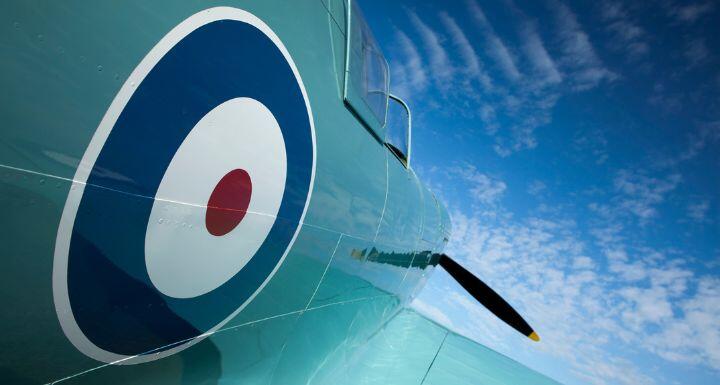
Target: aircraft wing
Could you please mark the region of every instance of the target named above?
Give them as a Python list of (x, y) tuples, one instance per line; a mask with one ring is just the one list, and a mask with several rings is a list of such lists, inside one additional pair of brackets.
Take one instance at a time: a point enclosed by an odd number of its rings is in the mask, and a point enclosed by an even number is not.
[[(228, 329), (215, 334), (193, 347), (177, 355), (149, 364), (135, 366), (131, 369), (122, 365), (101, 365), (58, 381), (63, 384), (129, 383), (188, 384), (244, 384), (371, 385), (489, 385), (512, 384), (559, 385), (556, 381), (534, 371), (507, 357), (438, 324), (410, 308), (406, 308), (396, 313), (379, 329), (362, 340), (347, 339), (333, 348), (330, 354), (316, 354), (326, 349), (332, 336), (346, 333), (348, 325), (339, 318), (336, 330), (327, 322), (317, 332), (298, 335), (283, 343), (278, 336), (298, 321), (307, 326), (320, 318), (331, 316), (326, 311), (341, 317), (343, 311), (332, 305), (324, 311), (312, 311), (305, 314), (302, 321), (292, 316), (285, 316)], [(362, 329), (361, 321), (356, 318), (349, 328)], [(232, 349), (231, 345), (244, 345), (244, 349)], [(233, 350), (238, 354), (226, 354)], [(220, 356), (220, 349), (226, 353)]]
[(397, 314), (369, 340), (342, 378), (336, 383), (351, 384), (443, 385), (484, 384), (527, 384), (546, 385), (558, 383), (487, 347), (447, 329), (411, 309), (404, 309)]

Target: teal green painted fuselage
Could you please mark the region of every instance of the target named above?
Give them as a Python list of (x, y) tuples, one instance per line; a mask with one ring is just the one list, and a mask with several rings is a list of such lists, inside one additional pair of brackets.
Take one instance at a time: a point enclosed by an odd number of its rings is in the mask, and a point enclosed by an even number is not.
[[(397, 126), (389, 111), (403, 111), (403, 102), (390, 108), (387, 66), (356, 5), (349, 0), (47, 2), (17, 0), (0, 4), (0, 279), (0, 383), (5, 384), (418, 384), (555, 384), (554, 382), (417, 314), (406, 306), (424, 285), (451, 233), (446, 208), (422, 185), (410, 167), (409, 127)], [(227, 179), (241, 169), (247, 179)]]
[[(5, 309), (0, 316), (0, 383), (61, 383), (269, 384), (338, 383), (367, 351), (368, 342), (404, 307), (423, 285), (435, 263), (431, 255), (442, 250), (451, 230), (446, 210), (434, 197), (344, 101), (347, 11), (342, 0), (266, 1), (185, 1), (61, 2), (11, 1), (0, 5), (0, 133), (0, 232), (3, 267), (0, 294)], [(73, 345), (57, 319), (61, 316), (53, 297), (53, 267), (63, 212), (85, 154), (109, 107), (140, 62), (167, 33), (194, 14), (219, 5), (245, 10), (266, 24), (284, 44), (302, 79), (312, 112), (315, 140), (314, 180), (304, 220), (287, 226), (300, 226), (294, 243), (270, 280), (240, 312), (208, 335), (199, 335), (197, 342), (163, 358), (142, 363), (104, 362), (89, 357)], [(146, 225), (165, 226), (167, 233), (180, 238), (189, 227), (204, 228), (205, 202), (172, 202), (167, 203), (168, 216), (181, 220)], [(106, 192), (119, 202), (154, 199), (134, 192), (110, 189)], [(119, 305), (111, 311), (121, 315), (125, 309)], [(193, 85), (202, 94), (203, 83)], [(108, 186), (83, 186), (102, 189)]]

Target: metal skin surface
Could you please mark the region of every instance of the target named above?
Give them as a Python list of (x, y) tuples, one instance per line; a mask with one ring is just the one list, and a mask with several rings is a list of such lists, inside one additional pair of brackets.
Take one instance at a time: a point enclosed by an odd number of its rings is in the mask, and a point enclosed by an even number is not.
[[(0, 203), (0, 247), (3, 265), (0, 282), (0, 329), (0, 383), (25, 384), (44, 383), (259, 384), (333, 383), (367, 353), (366, 344), (418, 292), (434, 267), (429, 253), (442, 251), (451, 227), (444, 206), (348, 110), (342, 100), (345, 52), (344, 1), (327, 0), (277, 1), (163, 1), (84, 2), (8, 1), (0, 5)], [(92, 307), (63, 308), (54, 297), (53, 276), (57, 240), (97, 232), (108, 235), (145, 231), (129, 219), (155, 205), (165, 216), (147, 223), (147, 231), (163, 235), (152, 242), (155, 248), (169, 247), (204, 230), (207, 201), (159, 200), (123, 167), (141, 157), (134, 147), (116, 159), (119, 165), (84, 183), (76, 179), (83, 158), (112, 103), (149, 52), (175, 27), (199, 12), (217, 6), (240, 8), (264, 23), (286, 48), (303, 83), (314, 129), (314, 176), (302, 220), (264, 212), (247, 214), (242, 220), (273, 221), (273, 229), (296, 237), (266, 283), (244, 304), (242, 296), (227, 291), (220, 300), (192, 308), (139, 291), (125, 291), (125, 286), (109, 288), (102, 314)], [(70, 196), (98, 196), (101, 203), (92, 206), (82, 203), (78, 214), (93, 219), (91, 229), (62, 234), (61, 219)], [(68, 335), (68, 327), (58, 321), (70, 312), (88, 312), (99, 348), (80, 348)], [(86, 247), (108, 258), (105, 268), (137, 277), (137, 270), (118, 257), (132, 246), (109, 239), (99, 243), (88, 237)], [(174, 320), (143, 331), (145, 317), (172, 316)], [(155, 139), (161, 144), (175, 133), (156, 125)], [(172, 103), (164, 98), (153, 98), (146, 107), (154, 111)], [(175, 334), (171, 326), (185, 322), (195, 335)], [(192, 89), (196, 99), (211, 94), (200, 81)], [(100, 273), (97, 266), (79, 270), (88, 280)], [(187, 183), (191, 185), (202, 170), (187, 171)], [(196, 59), (200, 64), (224, 60), (221, 56)], [(95, 277), (94, 285), (87, 288), (114, 284)], [(294, 185), (289, 184), (284, 194), (293, 195)], [(254, 52), (245, 52), (246, 60), (252, 61)], [(216, 310), (217, 302), (231, 310)], [(175, 341), (176, 335), (190, 338)]]

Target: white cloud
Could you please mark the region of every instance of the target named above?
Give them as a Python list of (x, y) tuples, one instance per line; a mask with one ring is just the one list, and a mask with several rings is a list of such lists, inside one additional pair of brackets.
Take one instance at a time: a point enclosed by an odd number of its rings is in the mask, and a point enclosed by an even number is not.
[(575, 89), (582, 90), (593, 88), (603, 81), (612, 81), (618, 76), (606, 68), (599, 58), (587, 34), (582, 28), (576, 16), (568, 6), (557, 0), (548, 0), (555, 15), (561, 47), (564, 54), (562, 64), (567, 68)]
[(611, 250), (606, 253), (609, 261), (608, 270), (621, 280), (630, 283), (642, 281), (648, 278), (648, 273), (647, 266), (641, 261), (637, 261), (628, 262), (627, 257), (622, 250)]
[(471, 17), (477, 22), (485, 37), (488, 45), (489, 53), (497, 63), (500, 68), (509, 79), (514, 80), (520, 79), (521, 75), (510, 52), (502, 40), (498, 36), (494, 28), (485, 15), (482, 9), (476, 1), (472, 0), (467, 0), (468, 7)]
[(621, 209), (627, 210), (636, 216), (641, 220), (647, 220), (658, 215), (656, 206), (665, 201), (665, 195), (672, 191), (678, 186), (682, 179), (679, 174), (671, 174), (664, 178), (650, 177), (639, 171), (624, 170), (620, 170), (614, 179), (614, 184), (616, 191), (620, 192), (619, 204)]
[[(720, 316), (720, 280), (694, 272), (676, 251), (664, 251), (647, 247), (640, 238), (624, 237), (624, 226), (612, 222), (615, 214), (610, 215), (604, 226), (586, 229), (571, 220), (553, 217), (517, 219), (501, 215), (488, 220), (485, 207), (471, 206), (452, 210), (453, 235), (446, 251), (509, 301), (540, 334), (543, 342), (538, 345), (530, 344), (480, 306), (445, 274), (438, 271), (419, 298), (431, 310), (425, 312), (454, 330), (513, 358), (532, 365), (549, 357), (570, 367), (576, 381), (598, 384), (653, 384), (657, 373), (633, 360), (636, 354), (654, 355), (663, 361), (702, 365), (720, 372), (720, 329), (716, 324)], [(623, 171), (613, 182), (619, 197), (659, 204), (679, 183), (679, 176), (650, 178), (642, 172)], [(470, 183), (477, 180), (483, 186), (493, 185), (496, 180), (468, 166), (464, 172), (456, 168), (448, 175)], [(501, 192), (475, 197), (478, 201), (495, 202), (494, 210), (500, 213), (504, 210), (498, 198), (508, 190), (504, 185)], [(618, 198), (609, 210), (618, 211), (623, 201)], [(551, 373), (544, 365), (540, 370), (550, 375), (568, 372)]]
[[(439, 274), (443, 283), (438, 287), (434, 277), (419, 298), (433, 308), (430, 313), (444, 314), (450, 328), (514, 358), (530, 364), (551, 357), (569, 366), (578, 380), (595, 384), (653, 384), (655, 380), (648, 368), (632, 361), (633, 355), (642, 352), (672, 362), (706, 365), (716, 371), (720, 368), (720, 279), (696, 275), (683, 260), (670, 258), (665, 253), (638, 244), (638, 239), (627, 240), (622, 237), (623, 229), (620, 225), (611, 225), (592, 232), (597, 238), (597, 246), (585, 243), (585, 232), (571, 220), (529, 218), (522, 220), (497, 218), (490, 222), (481, 210), (452, 210), (454, 230), (447, 252), (486, 282), (511, 303), (539, 333), (543, 342), (538, 345), (529, 344), (519, 335), (496, 319), (459, 288), (449, 283), (446, 274)], [(634, 180), (621, 185), (621, 190), (634, 194), (663, 184), (664, 178), (644, 185)], [(594, 255), (594, 249), (603, 251)], [(435, 314), (434, 319), (443, 318)]]
[[(576, 49), (560, 51), (573, 55), (564, 55), (560, 60), (556, 60), (538, 31), (535, 22), (527, 17), (510, 1), (504, 4), (512, 9), (514, 17), (510, 26), (516, 29), (518, 38), (518, 52), (514, 52), (498, 34), (481, 7), (475, 0), (467, 0), (467, 9), (474, 28), (462, 29), (456, 18), (445, 12), (439, 12), (438, 20), (443, 27), (442, 33), (432, 29), (427, 19), (423, 20), (413, 11), (406, 12), (421, 42), (421, 51), (411, 40), (408, 33), (396, 32), (396, 39), (403, 54), (393, 60), (392, 89), (398, 94), (420, 98), (419, 94), (428, 91), (423, 97), (425, 111), (434, 110), (441, 114), (452, 115), (458, 114), (481, 122), (479, 129), (492, 136), (495, 142), (492, 149), (500, 156), (506, 157), (523, 150), (532, 149), (538, 146), (537, 130), (551, 122), (554, 107), (564, 93), (587, 89), (610, 77), (611, 73), (603, 67), (576, 21), (561, 23), (570, 26), (571, 30), (561, 28), (561, 42), (567, 42), (570, 35), (580, 35)], [(484, 65), (489, 62), (511, 81), (500, 82), (490, 77)], [(517, 62), (527, 62), (527, 76), (522, 75)], [(477, 30), (484, 45), (473, 41), (473, 29)], [(434, 83), (436, 92), (429, 93), (428, 83)], [(450, 38), (446, 43), (443, 32)], [(483, 62), (482, 57), (489, 57), (489, 61)], [(600, 154), (601, 163), (607, 158)], [(569, 73), (559, 67), (569, 68)], [(415, 119), (423, 119), (417, 113)]]
[(555, 63), (548, 52), (534, 25), (530, 23), (526, 23), (522, 29), (523, 31), (524, 39), (522, 47), (526, 55), (537, 71), (541, 74), (544, 82), (553, 83), (558, 83), (562, 81), (562, 76), (556, 67)]
[(573, 268), (578, 269), (594, 269), (596, 265), (595, 264), (591, 258), (586, 256), (579, 256), (574, 258), (573, 264)]
[(574, 150), (579, 158), (584, 158), (590, 156), (594, 157), (594, 162), (599, 165), (604, 163), (608, 160), (609, 156), (607, 149), (608, 145), (608, 142), (603, 131), (599, 129), (592, 129), (588, 130), (580, 129), (575, 134), (572, 142)]
[(391, 79), (393, 90), (400, 89), (397, 93), (408, 96), (415, 92), (421, 92), (426, 88), (428, 81), (428, 77), (425, 70), (422, 59), (417, 48), (410, 38), (403, 32), (398, 30), (396, 33), (396, 40), (399, 44), (402, 55), (402, 59), (394, 62), (392, 68), (394, 76)]
[(505, 4), (519, 24), (519, 29), (520, 47), (534, 69), (535, 73), (526, 80), (533, 88), (541, 88), (550, 85), (554, 85), (562, 82), (562, 76), (548, 50), (537, 29), (536, 21), (532, 20), (515, 4), (513, 0), (505, 0)]
[(432, 73), (432, 78), (436, 80), (436, 83), (440, 86), (446, 85), (448, 80), (453, 77), (454, 69), (442, 44), (442, 39), (440, 35), (429, 27), (426, 23), (421, 20), (415, 12), (409, 10), (408, 15), (412, 23), (418, 32), (423, 43), (423, 47), (429, 58), (429, 62)]
[[(439, 271), (413, 306), (430, 317), (492, 347), (532, 365), (537, 356), (552, 357), (569, 364), (577, 377), (596, 384), (650, 384), (653, 369), (633, 362), (634, 356), (652, 354), (670, 362), (698, 364), (720, 371), (720, 280), (691, 270), (682, 251), (654, 250), (643, 247), (643, 238), (630, 230), (636, 220), (642, 225), (663, 216), (667, 202), (686, 210), (689, 218), (706, 218), (709, 209), (700, 202), (689, 204), (671, 201), (683, 180), (679, 173), (654, 174), (640, 169), (626, 169), (611, 175), (611, 187), (593, 197), (609, 198), (588, 204), (588, 228), (584, 228), (551, 210), (542, 211), (549, 217), (511, 220), (501, 204), (508, 193), (508, 185), (494, 175), (484, 173), (469, 165), (451, 170), (452, 176), (463, 180), (472, 203), (452, 211), (454, 230), (449, 252), (509, 300), (540, 333), (544, 343), (532, 346), (491, 316)], [(456, 19), (444, 13), (438, 17), (450, 44), (445, 44), (440, 34), (432, 31), (434, 38), (423, 38), (423, 51), (432, 62), (431, 45), (440, 44), (452, 70), (447, 83), (455, 87), (465, 78), (483, 74), (483, 56), (487, 66), (497, 66), (512, 82), (498, 82), (482, 102), (468, 101), (485, 125), (486, 133), (495, 137), (495, 151), (503, 157), (537, 145), (535, 130), (551, 121), (555, 101), (564, 94), (588, 89), (618, 78), (605, 66), (578, 18), (566, 4), (551, 0), (556, 6), (555, 17), (559, 40), (544, 40), (522, 17), (507, 28), (520, 26), (517, 52), (502, 41), (477, 3), (469, 1), (470, 14), (482, 33), (488, 52), (480, 51), (470, 32), (461, 28)], [(649, 36), (622, 5), (604, 2), (601, 25), (629, 55), (643, 56), (647, 51)], [(676, 161), (693, 159), (720, 138), (720, 123), (710, 122), (689, 136), (688, 147)], [(581, 133), (573, 142), (576, 151), (585, 153), (600, 165), (608, 160), (607, 141), (599, 130)], [(535, 194), (545, 190), (542, 182), (520, 186)], [(422, 71), (422, 59), (415, 48), (419, 72), (428, 79), (435, 74)], [(553, 79), (553, 67), (561, 81), (542, 83), (539, 78)], [(401, 63), (410, 69), (410, 59)], [(530, 76), (545, 72), (543, 77)]]
[(662, 81), (658, 81), (653, 87), (653, 89), (648, 99), (649, 104), (657, 108), (659, 113), (666, 114), (672, 113), (673, 114), (678, 113), (683, 108), (683, 96), (676, 93), (668, 92), (667, 88)]
[(464, 32), (453, 18), (449, 16), (446, 12), (440, 12), (440, 19), (450, 34), (453, 42), (458, 49), (464, 62), (464, 69), (467, 75), (479, 81), (485, 88), (489, 89), (493, 88), (492, 81), (490, 77), (482, 70), (482, 63), (475, 49)]
[(451, 169), (450, 173), (461, 177), (469, 186), (468, 191), (471, 198), (480, 203), (485, 204), (494, 204), (500, 199), (508, 186), (503, 181), (489, 176), (480, 172), (472, 165), (467, 165), (463, 167), (456, 167)]
[(547, 185), (543, 182), (539, 180), (533, 180), (533, 181), (529, 183), (527, 190), (529, 194), (534, 195), (538, 195), (545, 191), (547, 189)]
[(497, 114), (496, 109), (493, 105), (486, 103), (481, 105), (479, 109), (480, 117), (484, 125), (484, 131), (489, 135), (494, 135), (497, 133), (499, 126), (496, 119)]
[(627, 17), (627, 12), (624, 7), (620, 2), (614, 1), (604, 1), (600, 3), (600, 14), (602, 18), (606, 20), (610, 20), (623, 19)]
[(695, 132), (689, 134), (689, 139), (687, 149), (680, 154), (678, 158), (669, 161), (668, 166), (679, 162), (691, 160), (704, 150), (709, 144), (720, 140), (720, 121), (714, 121), (712, 122), (707, 122), (700, 124), (699, 129)]
[(625, 19), (620, 19), (614, 21), (608, 25), (608, 29), (615, 33), (620, 40), (625, 43), (630, 43), (645, 35), (645, 31), (638, 26)]
[(485, 203), (491, 203), (497, 200), (504, 192), (506, 188), (506, 184), (501, 181), (493, 179), (483, 174), (475, 174), (471, 180), (474, 184), (470, 191), (475, 197), (478, 200)]
[(630, 59), (636, 59), (648, 53), (650, 48), (646, 40), (646, 33), (629, 15), (623, 4), (613, 1), (605, 1), (600, 4), (600, 13), (603, 20), (607, 22), (606, 29), (613, 38), (608, 44), (613, 50), (626, 52)]
[(632, 287), (627, 287), (618, 292), (625, 302), (625, 305), (629, 307), (624, 310), (621, 316), (625, 327), (629, 327), (636, 332), (642, 332), (646, 324), (659, 324), (673, 317), (672, 307), (666, 292), (662, 287), (652, 287), (648, 288)]
[(706, 60), (710, 55), (710, 53), (703, 38), (697, 38), (699, 39), (694, 39), (689, 42), (685, 51), (684, 54), (691, 66), (695, 66), (701, 64), (706, 61)]
[[(505, 5), (512, 11), (514, 23), (517, 27), (521, 57), (515, 57), (512, 52), (500, 38), (480, 6), (474, 1), (468, 1), (469, 14), (476, 22), (486, 40), (488, 48), (487, 55), (494, 59), (500, 69), (512, 82), (498, 93), (501, 103), (495, 103), (493, 111), (500, 119), (505, 118), (501, 127), (496, 120), (483, 122), (489, 127), (488, 131), (495, 137), (494, 151), (501, 157), (506, 157), (520, 151), (537, 147), (538, 143), (536, 132), (538, 128), (548, 125), (552, 120), (552, 111), (555, 105), (564, 92), (583, 90), (594, 87), (601, 82), (616, 77), (609, 70), (605, 69), (589, 42), (587, 35), (581, 30), (574, 15), (565, 7), (566, 13), (561, 17), (570, 17), (571, 21), (563, 20), (559, 24), (560, 49), (563, 55), (558, 62), (553, 56), (538, 32), (534, 21), (531, 20), (510, 0)], [(521, 74), (516, 63), (525, 57), (529, 65), (525, 75)], [(568, 85), (563, 81), (569, 79)]]
[(720, 279), (707, 277), (700, 278), (696, 293), (687, 300), (682, 301), (681, 306), (683, 317), (674, 319), (670, 327), (666, 328), (658, 340), (654, 342), (654, 348), (662, 354), (676, 354), (674, 361), (700, 362), (704, 363), (716, 369), (720, 369), (720, 327), (717, 322), (720, 317)]
[(506, 95), (504, 101), (503, 110), (508, 121), (505, 125), (503, 130), (499, 130), (495, 136), (496, 144), (492, 147), (499, 156), (506, 157), (520, 151), (537, 147), (538, 143), (536, 133), (537, 129), (548, 124), (552, 121), (552, 110), (560, 95), (555, 91), (544, 92), (538, 92), (531, 86), (526, 87), (519, 87), (515, 93)]
[(715, 8), (712, 2), (699, 2), (699, 3), (676, 5), (671, 6), (669, 9), (670, 16), (673, 17), (682, 22), (688, 23), (692, 23), (709, 13)]
[(687, 211), (688, 209), (688, 216), (692, 219), (697, 222), (705, 222), (707, 219), (707, 214), (710, 207), (710, 203), (707, 199), (702, 201), (688, 204)]
[(592, 384), (600, 385), (615, 384), (615, 383), (629, 385), (646, 385), (655, 383), (652, 378), (640, 372), (639, 369), (628, 360), (615, 357), (607, 357), (607, 362), (579, 362), (576, 371), (577, 375)]

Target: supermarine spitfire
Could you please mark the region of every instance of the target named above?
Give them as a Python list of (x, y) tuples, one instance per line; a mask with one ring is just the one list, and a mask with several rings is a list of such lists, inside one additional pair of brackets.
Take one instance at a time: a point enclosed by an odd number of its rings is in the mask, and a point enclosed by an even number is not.
[[(331, 0), (277, 1), (126, 1), (121, 2), (41, 1), (4, 1), (0, 7), (1, 94), (0, 177), (2, 276), (0, 383), (210, 383), (221, 384), (420, 383), (372, 376), (363, 352), (419, 291), (436, 265), (444, 268), (478, 300), (518, 331), (537, 341), (537, 335), (511, 307), (482, 282), (442, 252), (452, 232), (446, 209), (420, 182), (412, 169), (410, 112), (403, 100), (391, 94), (388, 66), (355, 1)], [(414, 351), (436, 357), (441, 342)], [(422, 361), (413, 380), (427, 374), (433, 362)], [(416, 364), (412, 356), (398, 356), (392, 365)], [(407, 337), (420, 341), (432, 336), (415, 329)]]

